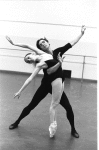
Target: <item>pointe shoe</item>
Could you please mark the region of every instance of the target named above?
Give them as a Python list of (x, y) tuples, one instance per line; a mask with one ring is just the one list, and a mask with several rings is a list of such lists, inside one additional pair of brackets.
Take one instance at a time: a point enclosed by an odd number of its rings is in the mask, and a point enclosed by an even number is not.
[(9, 128), (10, 130), (14, 129), (18, 127), (18, 124), (16, 123), (14, 123), (10, 125)]
[(50, 138), (53, 138), (56, 132), (57, 128), (57, 122), (56, 121), (50, 125), (49, 128)]

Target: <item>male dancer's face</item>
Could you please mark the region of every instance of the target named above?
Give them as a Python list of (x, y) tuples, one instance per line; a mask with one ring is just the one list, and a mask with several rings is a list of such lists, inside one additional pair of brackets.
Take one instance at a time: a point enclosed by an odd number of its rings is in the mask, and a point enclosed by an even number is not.
[(40, 46), (43, 51), (47, 53), (51, 53), (50, 46), (49, 42), (48, 42), (45, 40), (40, 40), (39, 43)]

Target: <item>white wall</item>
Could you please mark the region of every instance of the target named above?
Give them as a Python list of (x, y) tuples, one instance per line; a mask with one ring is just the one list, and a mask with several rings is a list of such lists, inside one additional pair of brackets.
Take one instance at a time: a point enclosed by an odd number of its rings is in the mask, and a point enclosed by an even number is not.
[[(26, 44), (35, 45), (36, 40), (41, 37), (46, 36), (49, 40), (52, 46), (52, 49), (59, 47), (76, 38), (80, 33), (80, 29), (81, 25), (85, 24), (87, 28), (85, 34), (80, 41), (80, 42), (67, 52), (66, 60), (63, 64), (63, 68), (66, 69), (72, 70), (72, 77), (78, 78), (82, 78), (83, 62), (84, 56), (93, 56), (91, 57), (86, 57), (85, 61), (83, 78), (88, 79), (97, 79), (97, 74), (96, 72), (97, 68), (96, 64), (97, 50), (96, 35), (97, 31), (96, 26), (97, 26), (96, 21), (96, 0), (67, 0), (63, 1), (0, 1), (0, 70), (10, 70), (26, 72), (31, 72), (32, 70), (31, 66), (28, 65), (28, 71), (27, 68), (27, 64), (23, 63), (23, 58), (27, 51), (18, 51), (22, 49), (11, 45), (5, 38), (5, 35), (9, 35), (15, 43), (22, 43)], [(16, 56), (18, 57), (9, 57), (6, 55)], [(11, 49), (17, 49), (15, 50), (10, 50)], [(16, 65), (19, 64), (19, 67)], [(22, 58), (19, 57), (22, 56)], [(89, 61), (90, 58), (90, 63)]]

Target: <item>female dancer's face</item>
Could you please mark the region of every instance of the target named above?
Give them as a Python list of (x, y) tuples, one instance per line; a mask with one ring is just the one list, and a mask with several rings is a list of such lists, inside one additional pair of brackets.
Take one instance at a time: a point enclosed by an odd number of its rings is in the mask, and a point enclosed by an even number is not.
[(30, 54), (25, 57), (25, 61), (30, 64), (31, 64), (37, 61), (37, 58), (40, 56), (36, 55)]

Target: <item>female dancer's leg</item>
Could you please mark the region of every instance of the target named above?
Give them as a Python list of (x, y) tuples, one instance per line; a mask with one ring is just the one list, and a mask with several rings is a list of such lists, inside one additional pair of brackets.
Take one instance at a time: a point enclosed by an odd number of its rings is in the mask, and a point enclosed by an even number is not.
[(57, 128), (56, 113), (56, 107), (59, 105), (60, 101), (64, 88), (62, 83), (62, 79), (60, 78), (58, 78), (52, 82), (52, 99), (50, 107), (50, 128), (49, 126), (50, 137), (53, 137), (55, 133)]

